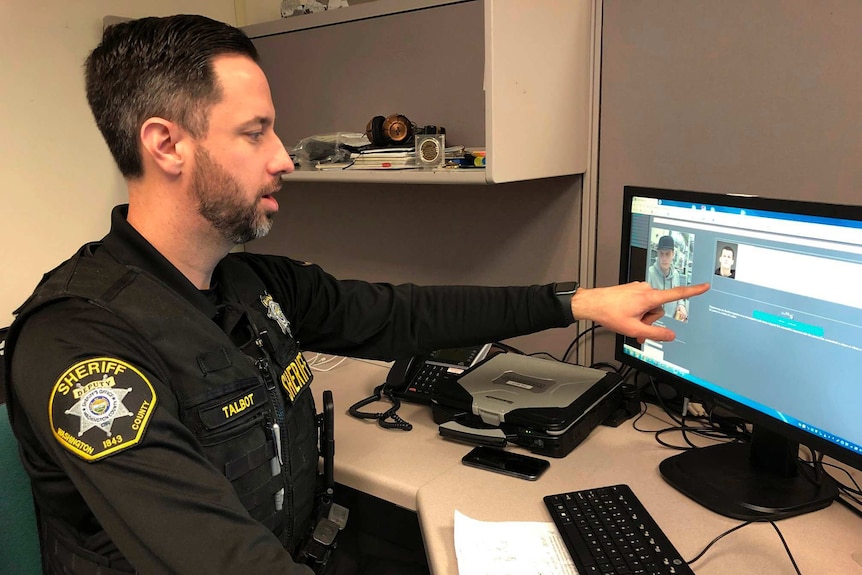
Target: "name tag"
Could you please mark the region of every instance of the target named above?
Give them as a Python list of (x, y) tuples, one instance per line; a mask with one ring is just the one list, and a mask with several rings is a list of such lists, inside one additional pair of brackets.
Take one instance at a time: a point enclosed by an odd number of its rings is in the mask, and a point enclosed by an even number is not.
[(212, 406), (201, 410), (200, 415), (201, 422), (210, 430), (232, 423), (240, 418), (254, 413), (265, 406), (267, 399), (265, 390), (259, 386), (251, 390), (242, 391), (229, 396)]

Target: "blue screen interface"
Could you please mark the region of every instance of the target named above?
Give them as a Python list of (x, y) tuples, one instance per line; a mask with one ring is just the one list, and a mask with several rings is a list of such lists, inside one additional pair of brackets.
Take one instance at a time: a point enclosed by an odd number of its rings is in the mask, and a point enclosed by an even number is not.
[(857, 453), (862, 454), (862, 397), (859, 372), (862, 356), (862, 221), (832, 217), (735, 207), (732, 196), (722, 196), (720, 204), (696, 203), (636, 195), (627, 207), (632, 212), (628, 251), (628, 281), (647, 281), (658, 289), (709, 282), (712, 287), (705, 295), (665, 304), (665, 316), (656, 323), (672, 328), (678, 337), (672, 342), (626, 340), (623, 353)]

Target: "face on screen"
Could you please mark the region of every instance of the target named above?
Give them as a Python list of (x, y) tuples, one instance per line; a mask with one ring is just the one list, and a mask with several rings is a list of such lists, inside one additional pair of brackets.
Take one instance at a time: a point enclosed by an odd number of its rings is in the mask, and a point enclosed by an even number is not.
[(723, 271), (730, 271), (733, 265), (734, 261), (733, 251), (729, 248), (725, 247), (726, 248), (722, 248), (721, 254), (719, 258), (719, 268)]
[(658, 252), (658, 258), (660, 269), (666, 273), (668, 272), (673, 261), (674, 255), (674, 249), (660, 249)]

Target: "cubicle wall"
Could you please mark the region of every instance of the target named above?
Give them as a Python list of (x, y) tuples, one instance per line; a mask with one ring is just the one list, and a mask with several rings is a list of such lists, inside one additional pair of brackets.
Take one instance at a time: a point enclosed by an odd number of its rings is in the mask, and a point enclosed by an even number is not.
[[(859, 70), (862, 53), (862, 2), (855, 0), (724, 0), (717, 3), (704, 0), (603, 0), (603, 20), (598, 203), (597, 284), (617, 283), (622, 192), (625, 184), (856, 204), (862, 203), (862, 74)], [(596, 337), (596, 359), (612, 358), (613, 337), (604, 333)]]
[[(701, 0), (603, 0), (598, 163), (598, 228), (595, 240), (597, 285), (617, 283), (622, 189), (629, 184), (858, 204), (862, 182), (862, 76), (857, 70), (862, 47), (862, 4), (857, 0), (724, 0), (718, 3)], [(516, 283), (550, 281), (579, 275), (582, 177), (570, 177), (492, 186), (450, 186), (290, 183), (281, 195), (282, 213), (272, 235), (249, 246), (252, 251), (282, 253), (319, 262), (341, 277), (428, 283)], [(280, 129), (289, 144), (299, 134), (290, 126), (294, 103), (322, 90), (337, 94), (337, 79), (318, 74), (317, 85), (294, 81), (302, 56), (295, 51), (283, 55), (283, 76), (273, 79)], [(594, 360), (612, 358), (612, 336), (598, 332)], [(403, 104), (381, 100), (374, 113), (387, 114)], [(559, 350), (572, 333), (553, 334), (550, 348)], [(454, 79), (441, 88), (448, 92), (461, 89)], [(304, 107), (301, 114), (325, 114), (327, 110)], [(539, 338), (529, 347), (541, 350), (547, 340)], [(469, 76), (459, 85), (472, 86)]]
[[(316, 262), (338, 277), (424, 284), (522, 285), (579, 278), (582, 175), (573, 175), (495, 185), (328, 182), (287, 181), (278, 198), (282, 207), (273, 231), (265, 238), (249, 243), (247, 251), (280, 254)], [(338, 28), (323, 26), (287, 34), (266, 35), (255, 39), (271, 84), (277, 116), (277, 130), (288, 147), (309, 135), (339, 131), (361, 132), (374, 114), (402, 113), (418, 123), (446, 126), (448, 143), (482, 147), (486, 144), (482, 3), (453, 3), (444, 11), (409, 12), (392, 17), (359, 21)], [(576, 327), (551, 331), (510, 342), (529, 351), (549, 351), (560, 356), (576, 333)], [(525, 118), (512, 116), (507, 120), (517, 127)], [(535, 143), (525, 139), (521, 144), (528, 147)]]
[[(279, 194), (281, 209), (272, 233), (248, 245), (248, 251), (281, 254), (316, 262), (338, 277), (425, 284), (470, 284), (511, 285), (552, 282), (560, 278), (577, 278), (579, 253), (580, 177), (574, 176), (546, 180), (486, 186), (446, 185), (291, 183)], [(546, 350), (560, 355), (574, 336), (574, 328), (554, 330), (512, 342), (530, 351)]]

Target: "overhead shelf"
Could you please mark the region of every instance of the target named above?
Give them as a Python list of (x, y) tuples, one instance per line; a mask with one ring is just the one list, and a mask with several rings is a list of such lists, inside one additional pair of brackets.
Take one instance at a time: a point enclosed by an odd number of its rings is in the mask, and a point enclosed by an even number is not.
[(344, 182), (367, 183), (401, 183), (424, 184), (487, 184), (485, 170), (481, 169), (410, 169), (406, 170), (298, 170), (281, 178), (286, 182)]
[(420, 126), (428, 124), (446, 127), (446, 143), (487, 150), (485, 170), (420, 170), (330, 171), (300, 170), (284, 178), (288, 181), (315, 181), (472, 184), (497, 183), (584, 173), (588, 165), (592, 1), (586, 0), (379, 0), (331, 11), (287, 18), (244, 28), (261, 53), (261, 64), (270, 80), (277, 116), (277, 130), (288, 148), (307, 137), (338, 132), (362, 132), (372, 116), (401, 113)]

